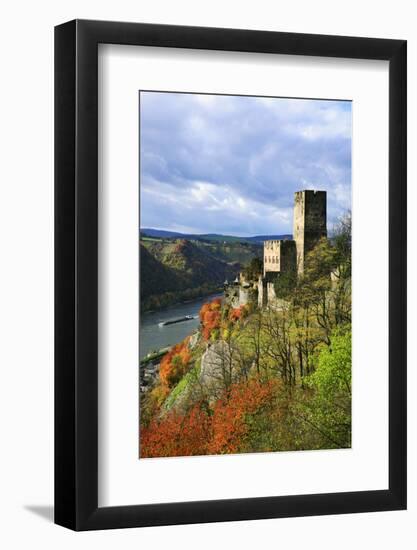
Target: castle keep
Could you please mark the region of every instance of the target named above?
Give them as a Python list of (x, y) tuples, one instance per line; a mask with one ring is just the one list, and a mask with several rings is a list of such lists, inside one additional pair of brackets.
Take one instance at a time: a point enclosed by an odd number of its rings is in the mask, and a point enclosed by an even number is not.
[(302, 275), (306, 255), (322, 237), (327, 237), (327, 202), (326, 191), (303, 190), (295, 193), (293, 227), (293, 240), (272, 240), (264, 241), (263, 259), (264, 263), (263, 275), (258, 279), (258, 307), (264, 307), (276, 300), (274, 285), (276, 279), (280, 274), (292, 271), (296, 271), (298, 275)]
[(327, 237), (327, 216), (326, 191), (300, 191), (295, 193), (293, 228), (293, 236), (296, 247), (297, 268), (298, 274), (303, 274), (305, 256), (315, 245), (322, 237)]

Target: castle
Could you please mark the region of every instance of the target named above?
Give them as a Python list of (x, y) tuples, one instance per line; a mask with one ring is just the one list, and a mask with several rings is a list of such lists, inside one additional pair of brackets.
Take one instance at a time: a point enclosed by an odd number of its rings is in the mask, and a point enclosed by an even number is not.
[(274, 283), (281, 274), (292, 272), (296, 272), (298, 276), (303, 275), (305, 258), (308, 253), (322, 237), (327, 237), (327, 196), (326, 191), (303, 190), (295, 193), (293, 223), (293, 240), (270, 240), (264, 241), (263, 250), (263, 273), (255, 285), (245, 280), (242, 274), (230, 285), (225, 285), (225, 297), (235, 307), (243, 305), (256, 298), (256, 289), (258, 306), (263, 307), (276, 304), (277, 300)]
[(303, 190), (295, 193), (293, 223), (293, 240), (272, 240), (264, 241), (263, 260), (263, 272), (258, 281), (258, 307), (264, 307), (276, 300), (274, 285), (275, 279), (285, 272), (296, 271), (299, 277), (303, 273), (305, 258), (308, 253), (322, 237), (327, 237), (327, 196), (326, 191)]

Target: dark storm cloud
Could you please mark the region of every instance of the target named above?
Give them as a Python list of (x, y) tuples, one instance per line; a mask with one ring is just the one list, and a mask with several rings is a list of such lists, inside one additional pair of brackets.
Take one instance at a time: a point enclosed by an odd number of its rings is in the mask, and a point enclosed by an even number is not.
[(325, 189), (328, 193), (329, 224), (350, 208), (351, 176), (351, 104), (346, 102), (184, 94), (142, 92), (140, 100), (141, 156), (141, 226), (205, 233), (212, 232), (245, 235), (270, 233), (291, 232), (293, 197), (295, 191), (303, 189)]

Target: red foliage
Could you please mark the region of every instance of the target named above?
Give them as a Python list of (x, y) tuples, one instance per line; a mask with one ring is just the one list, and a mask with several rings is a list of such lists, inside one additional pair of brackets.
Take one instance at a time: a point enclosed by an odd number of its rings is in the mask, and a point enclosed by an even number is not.
[(191, 358), (191, 353), (188, 344), (189, 339), (187, 337), (186, 339), (172, 347), (170, 351), (161, 360), (159, 373), (161, 382), (166, 386), (170, 387), (177, 383), (186, 371)]
[(157, 457), (180, 456), (202, 455), (207, 454), (207, 441), (209, 440), (210, 428), (210, 417), (196, 404), (187, 415), (182, 415), (175, 413), (170, 413), (162, 421), (153, 420), (148, 427), (142, 427), (140, 434), (140, 457)]

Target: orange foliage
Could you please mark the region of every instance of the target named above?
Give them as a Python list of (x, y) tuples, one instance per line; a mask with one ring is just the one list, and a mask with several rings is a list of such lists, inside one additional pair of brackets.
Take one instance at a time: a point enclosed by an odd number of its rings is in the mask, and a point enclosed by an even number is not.
[(199, 312), (199, 313), (200, 322), (203, 322), (205, 315), (209, 310), (210, 312), (210, 303), (204, 303)]
[(226, 398), (218, 400), (215, 405), (212, 420), (212, 438), (208, 445), (208, 450), (209, 454), (215, 454), (234, 453), (239, 451), (239, 447), (248, 432), (248, 426), (246, 422), (246, 416), (254, 414), (264, 406), (271, 402), (274, 396), (276, 388), (276, 381), (270, 381), (262, 383), (257, 380), (251, 380), (248, 382), (243, 382), (233, 385), (227, 399)]
[(216, 298), (212, 300), (211, 304), (211, 308), (215, 310), (218, 309), (218, 311), (221, 307), (222, 302), (221, 298)]
[(234, 453), (239, 452), (242, 443), (250, 428), (247, 423), (247, 417), (256, 413), (263, 407), (271, 404), (276, 392), (276, 381), (261, 383), (257, 380), (251, 380), (238, 383), (233, 385), (228, 395), (216, 402), (211, 415), (207, 414), (200, 404), (196, 404), (185, 416), (175, 412), (168, 413), (163, 419), (153, 419), (147, 428), (142, 426), (140, 440), (141, 457), (184, 456), (197, 455)]
[(170, 351), (162, 358), (159, 371), (160, 379), (163, 384), (170, 387), (177, 383), (186, 371), (191, 358), (191, 353), (188, 344), (189, 339), (187, 337), (186, 339), (172, 347)]
[(244, 318), (247, 314), (247, 310), (246, 306), (241, 306), (237, 308), (232, 308), (229, 313), (229, 320), (233, 322), (235, 322), (239, 320)]
[(207, 442), (209, 438), (210, 428), (210, 418), (200, 407), (200, 405), (195, 405), (187, 415), (182, 415), (175, 413), (170, 413), (161, 421), (153, 420), (148, 427), (142, 427), (140, 435), (140, 457), (157, 457), (180, 456), (202, 455), (207, 454)]
[(209, 340), (211, 335), (213, 331), (220, 328), (221, 318), (221, 298), (217, 298), (212, 301), (204, 304), (200, 310), (199, 314), (202, 327), (202, 335), (205, 340)]

